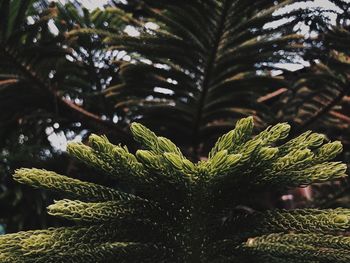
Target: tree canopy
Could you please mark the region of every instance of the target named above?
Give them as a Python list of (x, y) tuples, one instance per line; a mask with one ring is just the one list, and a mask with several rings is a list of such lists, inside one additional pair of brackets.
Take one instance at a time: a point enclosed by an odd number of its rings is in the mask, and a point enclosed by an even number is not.
[[(330, 138), (342, 140), (345, 150), (342, 158), (347, 159), (350, 140), (346, 135), (349, 130), (349, 59), (350, 53), (349, 2), (340, 0), (332, 0), (333, 8), (304, 8), (298, 5), (306, 1), (292, 0), (247, 2), (242, 0), (178, 1), (112, 1), (103, 9), (90, 11), (74, 0), (65, 5), (43, 1), (0, 0), (0, 135), (1, 177), (0, 208), (4, 212), (1, 216), (9, 231), (56, 225), (57, 221), (43, 215), (43, 210), (55, 195), (31, 190), (14, 183), (10, 176), (16, 168), (33, 166), (80, 178), (82, 173), (95, 173), (66, 157), (64, 150), (67, 140), (86, 141), (90, 133), (105, 134), (111, 142), (127, 144), (132, 153), (137, 149), (128, 127), (135, 121), (142, 123), (156, 132), (173, 140), (191, 161), (202, 160), (220, 135), (231, 130), (239, 118), (253, 116), (258, 132), (273, 124), (286, 121), (292, 124), (291, 137), (310, 129), (324, 133)], [(348, 188), (345, 182), (334, 191), (332, 184), (319, 194), (327, 200), (343, 196)], [(284, 65), (301, 63), (304, 67), (294, 72)], [(65, 144), (60, 148), (52, 142), (56, 136)], [(96, 175), (102, 182), (109, 181)], [(33, 213), (41, 216), (33, 219)]]

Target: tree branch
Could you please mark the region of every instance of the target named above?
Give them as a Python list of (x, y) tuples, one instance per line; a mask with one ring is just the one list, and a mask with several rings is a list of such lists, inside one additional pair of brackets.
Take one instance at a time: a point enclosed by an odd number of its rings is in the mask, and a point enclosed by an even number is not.
[(114, 123), (108, 120), (104, 120), (96, 114), (88, 111), (68, 100), (64, 98), (58, 93), (56, 88), (50, 85), (37, 74), (30, 65), (25, 65), (19, 62), (16, 55), (16, 52), (11, 50), (9, 47), (3, 47), (1, 48), (4, 53), (16, 66), (24, 75), (38, 87), (47, 94), (49, 100), (56, 102), (58, 107), (59, 113), (66, 118), (75, 121), (79, 121), (84, 123), (88, 127), (95, 131), (107, 133), (107, 132), (112, 133), (122, 142), (127, 142), (131, 141), (131, 135)]

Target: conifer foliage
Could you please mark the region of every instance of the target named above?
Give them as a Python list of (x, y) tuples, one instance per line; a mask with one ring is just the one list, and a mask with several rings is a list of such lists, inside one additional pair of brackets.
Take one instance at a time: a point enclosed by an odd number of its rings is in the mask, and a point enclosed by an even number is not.
[[(104, 36), (104, 42), (112, 51), (124, 50), (130, 57), (130, 61), (118, 61), (121, 83), (113, 84), (103, 91), (110, 100), (115, 103), (116, 113), (131, 122), (137, 121), (175, 141), (180, 146), (191, 147), (201, 154), (205, 154), (215, 139), (232, 128), (232, 124), (240, 118), (252, 115), (256, 116), (256, 126), (262, 129), (269, 124), (290, 120), (302, 132), (304, 124), (318, 118), (339, 102), (336, 98), (342, 98), (347, 91), (346, 78), (340, 78), (343, 71), (319, 70), (330, 61), (329, 53), (334, 47), (325, 47), (321, 37), (330, 26), (324, 9), (300, 8), (305, 5), (312, 5), (312, 1), (299, 0), (259, 1), (233, 0), (194, 0), (160, 1), (144, 0), (142, 4), (147, 16), (141, 21), (135, 19), (129, 22), (135, 32), (131, 35), (126, 32), (111, 30), (103, 31), (80, 29), (70, 31), (70, 36), (78, 36), (88, 34), (98, 34)], [(288, 63), (294, 64), (301, 59), (312, 65), (316, 63), (319, 67), (309, 74), (295, 75), (280, 65)], [(316, 37), (307, 37), (296, 29), (303, 25), (312, 27), (313, 32), (322, 32)], [(280, 94), (283, 88), (284, 97), (276, 103), (270, 99), (275, 94)], [(113, 8), (106, 11), (121, 14), (120, 10)], [(331, 1), (339, 6), (344, 1)]]
[(131, 127), (132, 134), (141, 147), (134, 156), (126, 147), (112, 145), (105, 136), (90, 135), (89, 146), (79, 143), (71, 143), (68, 148), (69, 154), (94, 168), (101, 170), (112, 179), (125, 183), (136, 189), (131, 193), (115, 187), (85, 182), (44, 170), (23, 168), (16, 171), (15, 180), (35, 187), (63, 193), (68, 199), (59, 200), (48, 207), (48, 214), (74, 221), (74, 226), (22, 232), (0, 236), (0, 262), (7, 262), (350, 262), (350, 238), (340, 234), (350, 228), (350, 209), (320, 210), (315, 209), (279, 210), (269, 210), (249, 213), (237, 208), (250, 193), (273, 187), (282, 189), (337, 179), (345, 176), (346, 164), (331, 161), (343, 148), (339, 142), (326, 142), (323, 135), (307, 132), (291, 140), (286, 140), (290, 129), (288, 124), (282, 123), (268, 128), (253, 137), (253, 118), (249, 117), (237, 122), (235, 129), (222, 136), (209, 153), (208, 159), (193, 163), (183, 155), (173, 142), (163, 137), (158, 137), (151, 131), (140, 124), (134, 123)]

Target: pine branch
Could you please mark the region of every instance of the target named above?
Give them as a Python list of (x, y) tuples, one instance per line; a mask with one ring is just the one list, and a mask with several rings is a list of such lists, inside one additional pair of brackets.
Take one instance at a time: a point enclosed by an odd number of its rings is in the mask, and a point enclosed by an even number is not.
[[(288, 135), (290, 127), (286, 122), (269, 127), (255, 136), (252, 135), (253, 119), (249, 117), (238, 122), (236, 128), (219, 138), (209, 155), (208, 159), (193, 163), (186, 158), (172, 141), (156, 134), (141, 124), (132, 123), (131, 130), (135, 138), (145, 150), (138, 150), (134, 156), (124, 147), (112, 145), (105, 136), (90, 135), (89, 146), (72, 142), (68, 148), (70, 154), (89, 165), (104, 172), (113, 179), (124, 179), (128, 186), (138, 188), (134, 194), (89, 182), (85, 182), (40, 169), (18, 169), (13, 177), (16, 181), (40, 188), (55, 191), (74, 198), (57, 201), (48, 207), (49, 214), (76, 222), (76, 226), (38, 230), (0, 236), (0, 261), (5, 262), (113, 262), (117, 259), (123, 262), (314, 262), (348, 262), (350, 253), (349, 238), (344, 235), (350, 227), (350, 209), (327, 209), (270, 210), (245, 214), (236, 209), (231, 209), (232, 203), (239, 205), (250, 191), (267, 190), (271, 187), (287, 188), (345, 177), (346, 164), (329, 161), (343, 150), (339, 142), (324, 143), (324, 136), (310, 132), (283, 143)], [(223, 223), (222, 217), (231, 218)]]
[(193, 138), (194, 146), (193, 144), (194, 149), (198, 149), (199, 140), (198, 142), (199, 132), (203, 116), (203, 108), (206, 103), (208, 90), (210, 87), (211, 78), (213, 73), (213, 68), (217, 58), (218, 52), (225, 28), (225, 25), (228, 14), (229, 5), (229, 1), (226, 0), (221, 3), (219, 21), (216, 21), (216, 27), (215, 38), (212, 44), (211, 52), (206, 63), (203, 75), (203, 78), (201, 86), (201, 92), (197, 108), (198, 109), (194, 119), (194, 127)]

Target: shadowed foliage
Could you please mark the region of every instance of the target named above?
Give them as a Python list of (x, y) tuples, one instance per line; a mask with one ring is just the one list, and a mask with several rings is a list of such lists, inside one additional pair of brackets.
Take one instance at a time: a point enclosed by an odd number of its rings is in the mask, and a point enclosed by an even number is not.
[[(290, 8), (300, 1), (260, 1), (253, 4), (245, 1), (216, 1), (179, 1), (175, 2), (163, 1), (144, 1), (144, 8), (150, 16), (144, 21), (135, 20), (131, 23), (135, 31), (132, 36), (124, 32), (80, 30), (70, 33), (80, 35), (93, 32), (105, 37), (104, 42), (108, 44), (111, 50), (124, 50), (130, 54), (131, 58), (128, 62), (119, 61), (122, 83), (110, 86), (105, 92), (108, 97), (114, 100), (117, 113), (128, 121), (139, 121), (172, 138), (192, 151), (195, 159), (201, 155), (201, 148), (205, 153), (222, 131), (230, 129), (237, 118), (254, 114), (258, 127), (263, 128), (268, 123), (273, 123), (287, 118), (302, 129), (329, 112), (333, 105), (337, 105), (347, 92), (347, 80), (323, 69), (321, 62), (307, 70), (307, 74), (292, 74), (282, 67), (282, 63), (295, 63), (300, 60), (314, 64), (316, 59), (329, 59), (330, 46), (325, 44), (321, 35), (314, 37), (305, 36), (296, 30), (301, 23), (308, 23), (312, 32), (320, 32), (329, 26), (326, 10)], [(329, 101), (320, 101), (302, 92), (302, 87)], [(288, 97), (270, 102), (274, 94), (280, 94), (282, 89)], [(307, 97), (298, 99), (295, 94)], [(326, 84), (321, 87), (316, 80)], [(312, 112), (311, 108), (317, 108), (318, 112)], [(117, 12), (115, 8), (106, 12)]]

